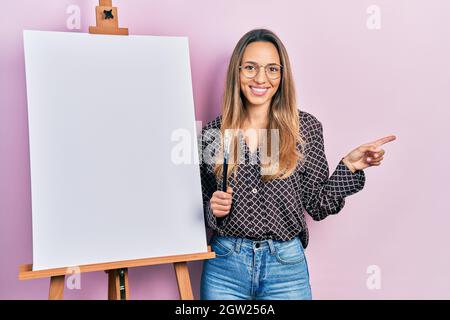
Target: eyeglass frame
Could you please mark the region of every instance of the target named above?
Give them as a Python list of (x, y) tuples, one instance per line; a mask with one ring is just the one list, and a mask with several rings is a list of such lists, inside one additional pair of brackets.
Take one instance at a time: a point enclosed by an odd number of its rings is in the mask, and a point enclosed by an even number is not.
[[(258, 67), (257, 73), (253, 77), (249, 77), (245, 75), (244, 76), (249, 79), (254, 79), (259, 74), (261, 67), (263, 67), (266, 75), (267, 79), (274, 80), (281, 78), (281, 71), (283, 70), (284, 66), (280, 64), (276, 63), (269, 63), (265, 65), (258, 64), (253, 62), (247, 62), (245, 63), (251, 64)], [(276, 78), (273, 79), (268, 76), (266, 66), (268, 66), (269, 65), (276, 65), (280, 67), (280, 76)], [(238, 70), (242, 70), (242, 69), (244, 66), (245, 65), (240, 65)]]

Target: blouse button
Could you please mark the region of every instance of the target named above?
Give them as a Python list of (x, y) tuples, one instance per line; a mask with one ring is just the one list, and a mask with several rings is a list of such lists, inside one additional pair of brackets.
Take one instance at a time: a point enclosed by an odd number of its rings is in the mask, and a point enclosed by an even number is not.
[(256, 188), (253, 188), (252, 192), (255, 194), (258, 192)]

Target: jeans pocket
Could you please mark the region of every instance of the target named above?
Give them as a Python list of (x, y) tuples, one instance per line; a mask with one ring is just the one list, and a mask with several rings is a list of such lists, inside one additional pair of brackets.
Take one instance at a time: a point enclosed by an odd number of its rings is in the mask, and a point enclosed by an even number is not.
[(302, 245), (299, 240), (300, 239), (295, 239), (294, 243), (286, 246), (282, 245), (278, 246), (277, 250), (275, 255), (278, 262), (282, 264), (288, 264), (286, 265), (297, 264), (303, 262), (305, 259), (305, 257)]
[(229, 256), (233, 253), (234, 249), (234, 246), (227, 241), (222, 241), (214, 237), (212, 240), (211, 244), (211, 248), (215, 253), (217, 258), (218, 257), (225, 257)]

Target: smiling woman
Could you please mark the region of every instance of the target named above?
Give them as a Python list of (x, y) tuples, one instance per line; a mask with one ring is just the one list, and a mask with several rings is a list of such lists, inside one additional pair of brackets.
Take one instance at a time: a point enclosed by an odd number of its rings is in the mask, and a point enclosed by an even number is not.
[[(240, 136), (234, 135), (231, 139), (230, 161), (226, 173), (228, 185), (227, 192), (217, 191), (222, 184), (224, 165), (218, 156), (215, 162), (201, 163), (201, 172), (204, 210), (207, 223), (214, 233), (210, 243), (217, 257), (204, 261), (201, 283), (201, 299), (312, 299), (307, 261), (304, 251), (308, 244), (309, 235), (304, 215), (304, 208), (314, 220), (321, 220), (332, 214), (336, 214), (344, 207), (345, 198), (363, 189), (365, 181), (364, 168), (373, 165), (379, 165), (385, 151), (379, 148), (382, 144), (394, 140), (395, 136), (386, 137), (360, 146), (341, 159), (333, 174), (329, 177), (328, 163), (325, 155), (322, 123), (314, 116), (297, 108), (293, 81), (288, 54), (280, 39), (271, 30), (257, 29), (245, 34), (238, 42), (232, 54), (228, 68), (221, 115), (202, 129), (201, 150), (203, 159), (211, 159), (211, 150), (216, 155), (223, 155), (223, 138), (225, 130), (233, 129), (239, 133), (257, 130), (263, 133)], [(272, 143), (277, 145), (278, 154), (267, 159), (258, 149), (267, 140), (270, 151)], [(247, 162), (256, 156), (256, 165)], [(276, 170), (263, 170), (267, 165)]]
[[(241, 76), (240, 80), (241, 84), (241, 90), (248, 99), (248, 103), (255, 104), (268, 103), (275, 93), (279, 86), (282, 66), (279, 63), (279, 56), (276, 48), (271, 42), (253, 42), (247, 46), (243, 59), (244, 61), (240, 67), (241, 71)], [(265, 59), (261, 60), (274, 61), (261, 65), (251, 59), (260, 52), (266, 52)], [(265, 98), (262, 100), (256, 100), (252, 101), (254, 96)]]
[[(278, 170), (269, 175), (263, 175), (262, 179), (266, 181), (281, 177), (286, 178), (294, 172), (298, 160), (304, 160), (302, 153), (298, 151), (296, 147), (298, 143), (304, 146), (304, 139), (300, 136), (299, 127), (298, 110), (296, 104), (295, 89), (288, 54), (282, 42), (273, 32), (263, 29), (258, 29), (249, 32), (239, 40), (233, 52), (228, 69), (222, 109), (222, 120), (220, 128), (222, 134), (228, 129), (233, 128), (249, 132), (253, 129), (269, 129), (268, 146), (271, 147), (271, 139), (273, 131), (279, 134), (279, 139), (275, 142), (279, 145)], [(255, 151), (265, 137), (250, 134), (244, 137), (251, 152)], [(235, 152), (235, 157), (227, 171), (237, 173), (237, 161), (240, 157), (237, 136), (232, 144), (232, 153)], [(217, 176), (222, 174), (223, 167), (222, 163), (217, 163), (214, 169)], [(271, 166), (274, 164), (269, 162), (265, 166)]]

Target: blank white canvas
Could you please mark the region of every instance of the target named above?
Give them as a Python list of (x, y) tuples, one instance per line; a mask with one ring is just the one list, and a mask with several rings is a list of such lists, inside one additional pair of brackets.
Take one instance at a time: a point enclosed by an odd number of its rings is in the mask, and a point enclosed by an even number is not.
[[(33, 270), (172, 255), (207, 252), (207, 243), (203, 212), (188, 41), (187, 37), (130, 36), (116, 36), (58, 32), (24, 31), (31, 171), (33, 246)], [(172, 161), (172, 150), (178, 143), (172, 139), (172, 133), (180, 128), (191, 134), (191, 160), (189, 164), (177, 164)]]

